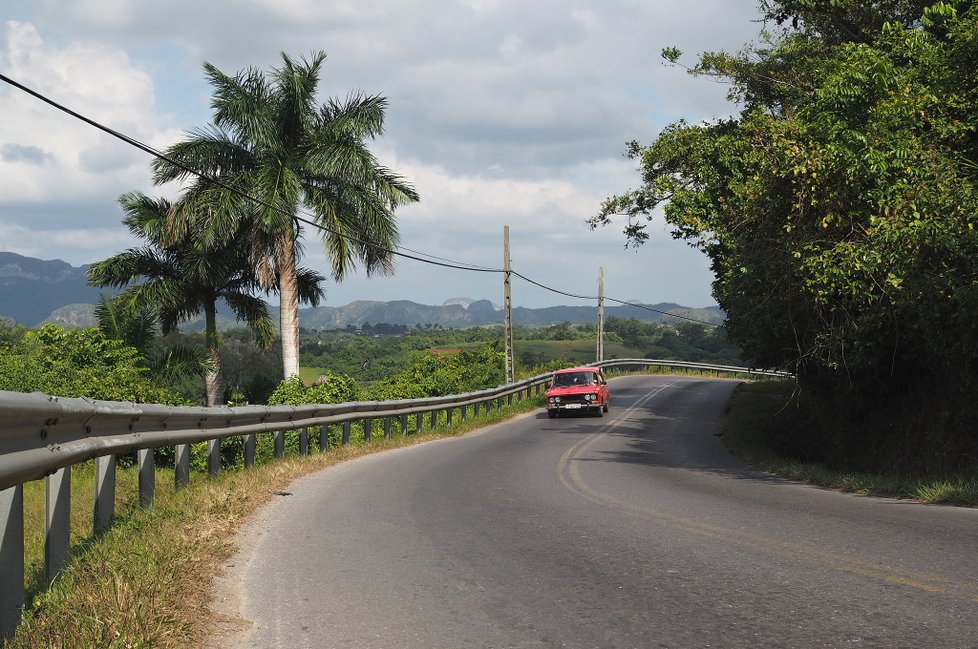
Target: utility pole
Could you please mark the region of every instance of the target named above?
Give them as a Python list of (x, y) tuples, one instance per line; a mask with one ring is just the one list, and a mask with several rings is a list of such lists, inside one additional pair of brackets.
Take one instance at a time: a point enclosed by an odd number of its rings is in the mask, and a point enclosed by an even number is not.
[(505, 370), (505, 383), (514, 383), (514, 363), (512, 317), (511, 281), (511, 270), (510, 247), (509, 226), (504, 226), (504, 336)]
[(604, 271), (603, 267), (599, 267), (598, 284), (598, 298), (597, 321), (597, 338), (596, 361), (600, 362), (604, 360), (604, 346), (603, 342), (604, 332)]

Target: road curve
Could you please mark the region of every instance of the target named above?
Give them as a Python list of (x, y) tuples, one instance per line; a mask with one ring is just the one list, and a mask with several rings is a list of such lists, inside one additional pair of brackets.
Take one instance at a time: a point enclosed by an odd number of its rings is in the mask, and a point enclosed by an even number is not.
[(715, 433), (736, 382), (670, 377), (623, 377), (612, 380), (612, 409), (605, 417), (563, 417), (550, 421), (542, 410), (470, 435), (366, 457), (301, 479), (262, 513), (242, 538), (243, 549), (233, 562), (240, 597), (231, 607), (251, 624), (249, 631), (224, 641), (236, 647), (449, 649), (523, 647), (978, 647), (978, 511), (840, 494), (791, 483), (749, 469), (728, 455)]

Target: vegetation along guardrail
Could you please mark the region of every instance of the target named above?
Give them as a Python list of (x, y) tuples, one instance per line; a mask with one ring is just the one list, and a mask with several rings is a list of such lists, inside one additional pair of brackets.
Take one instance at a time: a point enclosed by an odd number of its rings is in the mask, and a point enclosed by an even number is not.
[[(540, 393), (551, 377), (548, 373), (496, 388), (466, 394), (411, 400), (292, 406), (185, 407), (55, 397), (39, 393), (0, 392), (0, 632), (1, 637), (11, 637), (20, 621), (24, 603), (24, 540), (23, 483), (43, 478), (46, 482), (45, 573), (49, 582), (70, 560), (70, 466), (93, 459), (97, 462), (93, 529), (100, 531), (110, 527), (114, 514), (116, 455), (136, 452), (140, 504), (145, 507), (153, 503), (156, 475), (153, 449), (174, 446), (176, 487), (185, 487), (190, 481), (190, 443), (208, 442), (208, 472), (214, 477), (220, 472), (222, 438), (244, 436), (244, 467), (254, 465), (257, 433), (274, 434), (275, 456), (283, 457), (285, 431), (299, 430), (299, 453), (309, 454), (309, 427), (320, 427), (318, 443), (320, 453), (329, 449), (329, 426), (342, 426), (342, 442), (348, 443), (353, 422), (362, 422), (365, 442), (371, 441), (374, 422), (380, 421), (382, 434), (389, 439), (396, 419), (403, 434), (420, 432), (426, 417), (431, 427), (452, 426), (456, 410), (464, 422), (471, 407), (476, 417), (483, 408), (501, 407)], [(627, 359), (594, 363), (610, 371), (633, 371), (656, 367), (751, 376), (788, 377), (782, 372), (667, 360)]]

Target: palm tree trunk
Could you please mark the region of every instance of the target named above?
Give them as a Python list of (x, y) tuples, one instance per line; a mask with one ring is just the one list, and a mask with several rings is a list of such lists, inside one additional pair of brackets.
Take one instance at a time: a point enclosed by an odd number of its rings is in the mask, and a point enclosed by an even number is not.
[(208, 406), (222, 405), (224, 401), (224, 394), (223, 375), (219, 350), (219, 346), (216, 322), (216, 301), (212, 299), (204, 305), (205, 319), (205, 344), (208, 356), (212, 364), (212, 369), (205, 372), (205, 387)]
[(278, 262), (280, 302), (280, 328), (282, 344), (283, 369), (284, 379), (299, 374), (299, 331), (298, 296), (296, 272), (295, 241), (290, 235), (285, 235), (279, 247), (279, 258)]

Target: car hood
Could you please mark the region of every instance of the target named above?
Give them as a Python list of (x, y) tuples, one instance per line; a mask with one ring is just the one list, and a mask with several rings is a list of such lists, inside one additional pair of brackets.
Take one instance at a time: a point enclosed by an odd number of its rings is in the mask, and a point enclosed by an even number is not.
[(561, 396), (582, 394), (595, 393), (598, 389), (598, 385), (592, 385), (564, 386), (551, 388), (547, 391), (546, 396)]

